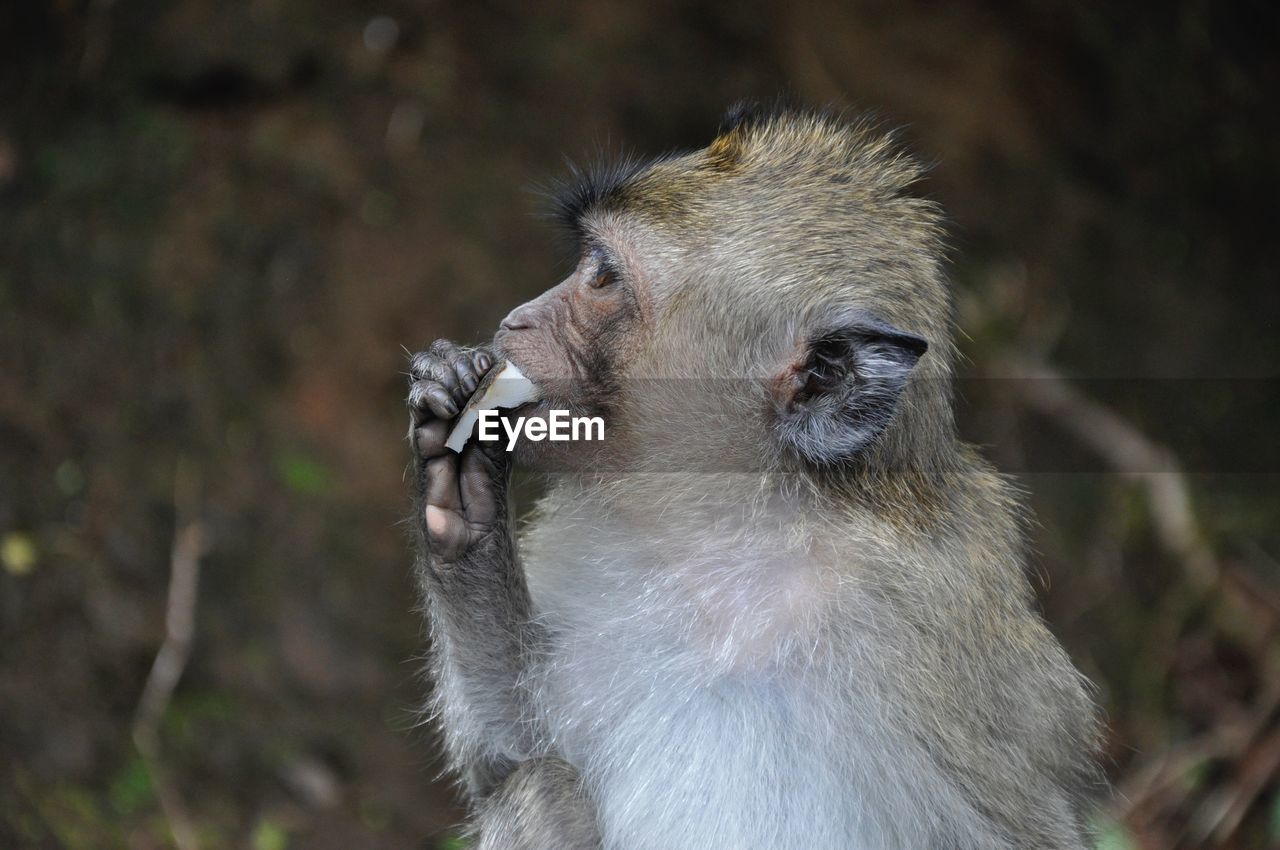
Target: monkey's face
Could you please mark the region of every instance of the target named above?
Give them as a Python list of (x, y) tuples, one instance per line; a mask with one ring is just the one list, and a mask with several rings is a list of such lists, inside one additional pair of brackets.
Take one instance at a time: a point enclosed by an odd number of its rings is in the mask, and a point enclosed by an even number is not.
[[(627, 261), (627, 250), (598, 238), (586, 242), (574, 271), (555, 287), (512, 311), (502, 322), (494, 342), (500, 353), (518, 365), (544, 396), (542, 400), (517, 412), (522, 415), (544, 415), (551, 409), (568, 410), (572, 416), (604, 416), (608, 442), (610, 421), (616, 412), (624, 364), (628, 363), (641, 343), (647, 325), (645, 305), (648, 299), (640, 274)], [(524, 439), (517, 451), (522, 461), (577, 465), (589, 457), (598, 457), (602, 446), (569, 446), (548, 442), (532, 443)]]
[[(802, 464), (840, 464), (870, 449), (891, 422), (907, 377), (928, 343), (863, 310), (846, 307), (820, 310), (795, 333), (786, 301), (758, 304), (740, 274), (715, 270), (724, 264), (659, 237), (651, 228), (612, 216), (587, 229), (576, 268), (561, 283), (510, 313), (501, 323), (494, 345), (538, 387), (543, 400), (515, 411), (515, 415), (546, 416), (551, 409), (605, 420), (605, 438), (599, 444), (520, 440), (515, 451), (520, 462), (545, 470), (671, 468), (728, 471), (786, 466), (788, 457)], [(697, 434), (712, 434), (713, 449), (705, 439), (690, 439)]]
[[(605, 419), (604, 443), (518, 442), (519, 460), (549, 469), (597, 469), (615, 462), (627, 468), (666, 469), (849, 468), (855, 460), (878, 464), (913, 463), (950, 439), (947, 293), (936, 258), (937, 218), (931, 206), (904, 191), (920, 172), (885, 139), (862, 127), (807, 114), (783, 115), (732, 126), (703, 151), (581, 175), (562, 195), (560, 214), (582, 247), (575, 270), (562, 283), (510, 313), (494, 342), (541, 390), (545, 400), (518, 415), (544, 415), (550, 409)], [(915, 367), (931, 344), (940, 344), (919, 373)]]

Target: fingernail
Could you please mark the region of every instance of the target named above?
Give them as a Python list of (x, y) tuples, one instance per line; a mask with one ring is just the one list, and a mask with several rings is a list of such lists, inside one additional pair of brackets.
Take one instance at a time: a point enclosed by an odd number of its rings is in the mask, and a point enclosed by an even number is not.
[(488, 354), (481, 353), (477, 356), (476, 361), (478, 367), (482, 370), (486, 371), (492, 366), (492, 361)]

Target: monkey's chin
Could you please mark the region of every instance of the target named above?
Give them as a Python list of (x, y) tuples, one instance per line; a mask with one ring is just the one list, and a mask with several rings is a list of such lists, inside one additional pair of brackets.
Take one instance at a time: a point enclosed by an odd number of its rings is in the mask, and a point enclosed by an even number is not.
[[(544, 473), (579, 472), (594, 470), (602, 461), (607, 443), (608, 430), (606, 421), (604, 432), (605, 440), (552, 440), (548, 438), (533, 440), (522, 434), (511, 451), (512, 460), (519, 466), (532, 471)], [(503, 412), (508, 419), (537, 418), (548, 420), (552, 411), (566, 411), (570, 417), (593, 417), (602, 415), (582, 405), (555, 398), (549, 398), (531, 402)]]

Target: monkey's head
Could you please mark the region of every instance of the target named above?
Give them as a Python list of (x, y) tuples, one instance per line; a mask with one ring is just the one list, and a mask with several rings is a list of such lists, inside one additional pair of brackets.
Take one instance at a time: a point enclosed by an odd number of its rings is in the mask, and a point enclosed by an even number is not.
[(930, 465), (951, 439), (949, 300), (941, 265), (938, 215), (932, 204), (909, 194), (922, 169), (886, 136), (861, 123), (804, 111), (733, 112), (717, 138), (704, 150), (578, 175), (561, 199), (561, 216), (577, 240), (578, 265), (563, 282), (507, 315), (495, 342), (547, 396), (541, 406), (605, 417), (607, 438), (600, 445), (522, 441), (522, 459), (547, 466), (619, 464), (634, 468), (805, 469), (840, 473), (899, 464)]

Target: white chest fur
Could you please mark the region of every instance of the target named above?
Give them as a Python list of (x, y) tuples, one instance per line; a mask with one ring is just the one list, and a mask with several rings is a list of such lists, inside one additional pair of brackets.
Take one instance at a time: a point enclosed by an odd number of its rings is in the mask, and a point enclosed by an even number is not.
[(970, 811), (910, 736), (895, 731), (893, 715), (882, 702), (874, 633), (860, 627), (856, 596), (832, 581), (803, 545), (762, 548), (741, 532), (698, 554), (668, 547), (680, 560), (656, 562), (656, 553), (609, 537), (622, 533), (598, 524), (565, 524), (546, 537), (535, 534), (524, 549), (535, 607), (553, 634), (553, 650), (531, 681), (550, 730), (552, 746), (582, 771), (600, 811), (601, 827), (609, 850), (700, 848), (923, 848), (937, 846), (942, 822), (951, 836)]

